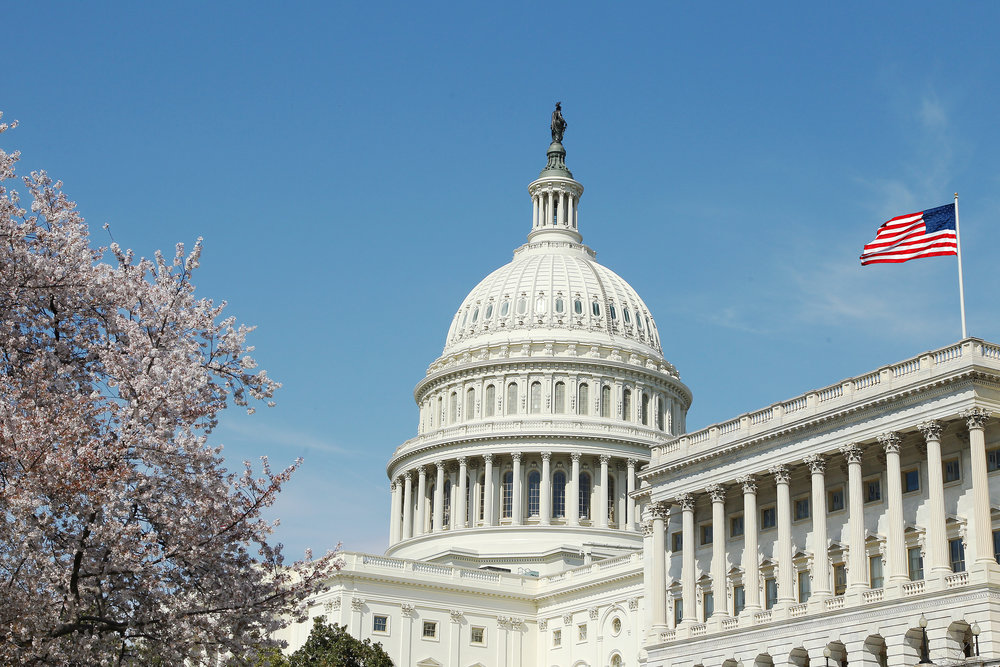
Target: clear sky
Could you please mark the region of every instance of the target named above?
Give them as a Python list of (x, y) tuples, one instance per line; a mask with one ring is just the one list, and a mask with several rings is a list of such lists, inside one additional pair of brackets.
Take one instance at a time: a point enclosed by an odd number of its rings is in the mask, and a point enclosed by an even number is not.
[(1000, 341), (998, 250), (1000, 246), (1000, 46), (1000, 5), (994, 2), (694, 3), (242, 3), (16, 3), (5, 6), (0, 109), (22, 126), (2, 137), (4, 149), (22, 151), (21, 171), (43, 168), (62, 180), (102, 243), (107, 221), (117, 241), (144, 255), (204, 236), (205, 250), (196, 283), (202, 296), (229, 300), (229, 313), (260, 328), (250, 338), (262, 367), (283, 383), (277, 407), (249, 416), (231, 409), (213, 437), (233, 462), (268, 454), (275, 466), (305, 457), (274, 511), (288, 556), (335, 546), (378, 552), (387, 546), (389, 489), (384, 466), (395, 447), (416, 433), (417, 413), (411, 390), (441, 351), (455, 309), (480, 278), (509, 260), (530, 229), (531, 208), (526, 186), (544, 165), (552, 103), (563, 101), (569, 167), (586, 188), (580, 210), (580, 230), (601, 261), (634, 285), (656, 317), (666, 355), (695, 394), (687, 424), (693, 430), (960, 339), (956, 260), (945, 257), (861, 268), (857, 256), (885, 218), (948, 203), (960, 192), (969, 334)]

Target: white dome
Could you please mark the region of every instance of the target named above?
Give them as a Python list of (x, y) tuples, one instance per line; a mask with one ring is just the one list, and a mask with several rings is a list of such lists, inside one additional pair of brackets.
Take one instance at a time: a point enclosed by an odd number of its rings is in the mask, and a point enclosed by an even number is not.
[(544, 241), (525, 244), (516, 251), (513, 261), (489, 274), (467, 296), (456, 314), (448, 335), (443, 355), (447, 356), (461, 350), (503, 341), (512, 343), (556, 339), (585, 344), (615, 343), (639, 349), (647, 355), (662, 359), (660, 342), (651, 313), (633, 288), (618, 275), (595, 260), (593, 251), (583, 245), (569, 241)]

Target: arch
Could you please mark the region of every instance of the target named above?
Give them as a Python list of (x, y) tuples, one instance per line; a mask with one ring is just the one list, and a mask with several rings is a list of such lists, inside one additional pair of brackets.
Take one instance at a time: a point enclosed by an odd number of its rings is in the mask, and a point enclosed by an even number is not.
[(601, 405), (600, 409), (601, 411), (600, 416), (606, 418), (611, 418), (612, 399), (611, 394), (611, 387), (608, 385), (603, 385), (601, 389)]
[(884, 638), (879, 634), (874, 634), (867, 637), (863, 647), (864, 651), (872, 656), (871, 660), (880, 667), (887, 667), (887, 646)]
[(753, 662), (754, 667), (774, 667), (774, 662), (772, 657), (768, 652), (764, 652), (757, 655)]
[(579, 519), (590, 518), (591, 494), (591, 478), (589, 473), (582, 471), (579, 475)]
[(518, 388), (516, 382), (511, 382), (507, 385), (506, 398), (506, 414), (511, 415), (516, 415), (518, 411)]
[(723, 661), (721, 667), (737, 667), (738, 663), (736, 659), (731, 658)]
[(848, 662), (847, 657), (847, 652), (845, 644), (839, 640), (835, 640), (828, 643), (827, 648), (829, 648), (831, 653), (831, 658), (834, 666), (847, 667)]
[(565, 517), (566, 487), (566, 474), (562, 471), (556, 471), (552, 479), (552, 514), (553, 518), (561, 518)]
[(529, 412), (534, 414), (541, 413), (541, 384), (539, 381), (531, 382), (529, 396), (530, 399), (529, 404)]
[(590, 400), (589, 393), (589, 385), (586, 383), (581, 383), (578, 388), (577, 413), (581, 415), (589, 415), (589, 404)]
[(800, 646), (792, 649), (789, 654), (788, 659), (789, 664), (795, 667), (810, 667), (810, 660), (808, 652), (806, 649)]
[(528, 476), (528, 500), (527, 504), (529, 516), (536, 517), (539, 515), (540, 507), (540, 473), (536, 470), (532, 470)]
[(948, 628), (945, 636), (946, 658), (959, 661), (973, 656), (973, 638), (970, 624), (963, 619), (952, 621)]
[(475, 396), (475, 389), (471, 387), (467, 389), (466, 394), (465, 408), (463, 417), (467, 421), (474, 418)]
[(561, 414), (565, 413), (565, 405), (566, 399), (565, 382), (560, 381), (555, 384), (554, 391), (554, 399), (553, 412), (557, 414)]
[(491, 384), (486, 387), (486, 393), (484, 401), (483, 410), (485, 416), (490, 417), (494, 416), (494, 412), (496, 400), (496, 389), (495, 385)]
[(609, 659), (609, 663), (610, 667), (622, 667), (624, 664), (622, 656), (620, 652), (616, 650), (612, 652)]
[(509, 470), (503, 473), (501, 484), (501, 514), (502, 518), (510, 518), (512, 514), (513, 486), (513, 472)]
[(623, 411), (622, 418), (626, 421), (632, 421), (632, 397), (631, 390), (627, 387), (623, 389), (622, 398)]

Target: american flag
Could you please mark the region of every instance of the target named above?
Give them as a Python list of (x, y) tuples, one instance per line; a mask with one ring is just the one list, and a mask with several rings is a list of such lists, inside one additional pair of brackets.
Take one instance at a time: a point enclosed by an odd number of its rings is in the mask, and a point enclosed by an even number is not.
[(899, 263), (917, 258), (958, 254), (955, 205), (949, 204), (920, 212), (896, 217), (889, 220), (880, 226), (874, 240), (864, 246), (863, 252), (860, 257), (862, 265), (878, 263)]

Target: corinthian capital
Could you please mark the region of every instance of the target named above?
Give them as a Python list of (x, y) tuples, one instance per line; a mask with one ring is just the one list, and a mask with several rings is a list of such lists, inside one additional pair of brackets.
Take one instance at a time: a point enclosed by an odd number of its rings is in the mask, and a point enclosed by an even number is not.
[(757, 484), (754, 475), (745, 475), (737, 477), (736, 481), (742, 486), (744, 494), (757, 493)]
[(706, 487), (706, 490), (709, 494), (713, 502), (725, 502), (726, 498), (726, 488), (720, 484), (713, 484)]
[(848, 464), (860, 464), (862, 460), (862, 448), (857, 444), (852, 443), (852, 444), (845, 445), (840, 448), (841, 453), (843, 454)]
[(778, 465), (770, 468), (769, 471), (774, 477), (777, 484), (788, 484), (790, 481), (790, 471), (788, 466), (784, 465)]
[(658, 501), (650, 504), (650, 513), (652, 517), (666, 520), (669, 516), (669, 506), (667, 503)]
[(878, 441), (883, 447), (887, 454), (899, 454), (901, 443), (901, 438), (899, 434), (894, 432), (886, 432), (877, 437)]
[(918, 425), (918, 429), (927, 441), (936, 440), (940, 440), (940, 436), (942, 431), (942, 427), (941, 423), (935, 420), (929, 420)]
[(695, 506), (696, 500), (694, 495), (690, 493), (685, 493), (678, 495), (676, 500), (681, 507), (683, 511), (693, 511)]
[(989, 411), (982, 408), (975, 407), (967, 410), (960, 414), (961, 416), (966, 419), (969, 430), (974, 430), (983, 429), (989, 417)]
[(813, 454), (804, 458), (804, 461), (813, 474), (824, 474), (826, 467), (826, 459), (823, 455), (817, 454)]

